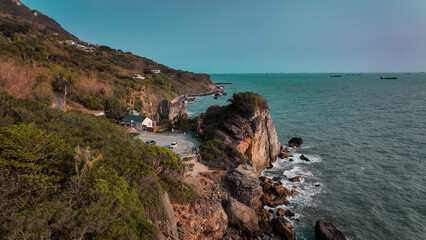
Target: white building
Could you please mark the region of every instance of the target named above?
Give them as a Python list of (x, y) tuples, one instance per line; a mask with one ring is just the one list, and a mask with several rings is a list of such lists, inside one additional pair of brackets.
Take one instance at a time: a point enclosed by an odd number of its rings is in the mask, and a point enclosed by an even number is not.
[(145, 77), (139, 74), (136, 74), (136, 76), (135, 74), (133, 78), (138, 79), (143, 79), (141, 80), (145, 79)]
[(156, 70), (151, 70), (151, 72), (155, 74), (158, 74), (162, 71), (158, 69), (154, 69)]

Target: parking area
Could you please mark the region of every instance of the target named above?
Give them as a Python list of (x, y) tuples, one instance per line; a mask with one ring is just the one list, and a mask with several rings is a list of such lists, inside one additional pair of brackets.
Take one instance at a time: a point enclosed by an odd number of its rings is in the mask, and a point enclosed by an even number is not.
[(144, 142), (151, 140), (157, 141), (155, 145), (169, 148), (171, 142), (178, 142), (178, 147), (172, 150), (177, 154), (183, 156), (192, 153), (192, 150), (198, 147), (199, 144), (196, 138), (192, 138), (192, 136), (187, 134), (165, 133), (138, 132), (141, 134), (136, 137), (140, 138)]

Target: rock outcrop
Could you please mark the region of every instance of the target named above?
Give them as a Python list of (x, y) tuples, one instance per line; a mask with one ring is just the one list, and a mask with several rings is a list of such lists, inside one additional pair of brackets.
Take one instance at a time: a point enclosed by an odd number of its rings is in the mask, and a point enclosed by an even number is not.
[(186, 107), (179, 99), (173, 101), (165, 100), (164, 100), (159, 103), (156, 115), (155, 114), (154, 120), (158, 121), (161, 120), (169, 120), (173, 123), (177, 122), (180, 119), (186, 118), (188, 117), (188, 113)]
[(320, 220), (316, 222), (315, 228), (315, 232), (316, 240), (346, 240), (346, 238), (343, 233), (334, 226), (334, 224), (326, 220)]
[(287, 220), (283, 217), (278, 217), (271, 220), (274, 232), (279, 235), (282, 239), (287, 240), (294, 240), (295, 238), (295, 232), (292, 230), (293, 228), (292, 224)]
[(292, 147), (299, 147), (303, 144), (303, 140), (301, 138), (295, 137), (291, 139), (290, 139), (288, 143), (289, 146)]
[(237, 229), (241, 230), (244, 235), (250, 237), (254, 237), (263, 235), (258, 223), (257, 216), (255, 210), (241, 203), (236, 200), (232, 198), (224, 201), (225, 210), (228, 216), (229, 223)]
[(211, 106), (196, 122), (196, 128), (199, 134), (205, 136), (207, 140), (211, 140), (220, 141), (231, 145), (247, 157), (254, 168), (255, 172), (259, 175), (261, 171), (275, 161), (280, 151), (281, 144), (278, 139), (274, 124), (271, 117), (266, 101), (259, 95), (252, 93), (239, 93), (234, 95), (229, 106)]
[(237, 149), (242, 153), (247, 156), (252, 163), (255, 170), (258, 174), (266, 167), (270, 164), (271, 161), (275, 161), (278, 155), (279, 151), (281, 145), (278, 139), (274, 124), (271, 117), (269, 111), (257, 113), (250, 119), (253, 137), (248, 137), (249, 143), (244, 143), (245, 138), (241, 143), (237, 145)]
[(240, 164), (236, 169), (232, 170), (227, 174), (225, 178), (228, 190), (231, 196), (241, 202), (250, 207), (255, 208), (259, 207), (260, 203), (260, 197), (262, 193), (262, 189), (260, 185), (260, 181), (257, 176), (255, 172), (253, 167), (247, 164)]

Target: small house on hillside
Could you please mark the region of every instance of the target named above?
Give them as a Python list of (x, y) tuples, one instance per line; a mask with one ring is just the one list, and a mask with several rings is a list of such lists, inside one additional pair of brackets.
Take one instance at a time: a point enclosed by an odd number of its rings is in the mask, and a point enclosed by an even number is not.
[(143, 79), (141, 80), (145, 79), (145, 77), (139, 74), (136, 74), (136, 76), (135, 74), (133, 78), (138, 79)]
[(121, 121), (121, 125), (128, 127), (133, 127), (137, 130), (148, 130), (146, 129), (151, 128), (155, 127), (155, 122), (149, 118), (145, 116), (138, 116), (126, 115)]
[(162, 71), (158, 69), (154, 69), (156, 70), (151, 70), (151, 72), (155, 74), (158, 74)]

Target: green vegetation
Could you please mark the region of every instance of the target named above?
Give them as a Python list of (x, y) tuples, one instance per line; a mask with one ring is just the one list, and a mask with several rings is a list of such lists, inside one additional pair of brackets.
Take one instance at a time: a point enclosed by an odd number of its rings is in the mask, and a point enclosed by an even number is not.
[(200, 144), (200, 153), (202, 161), (207, 165), (212, 167), (221, 168), (231, 168), (236, 166), (246, 161), (247, 161), (246, 157), (242, 154), (234, 147), (231, 144), (215, 139), (213, 140), (209, 140), (204, 142)]
[[(50, 19), (42, 22), (50, 25), (46, 28), (33, 24), (33, 14), (22, 14), (18, 17), (7, 17), (7, 15), (0, 15), (0, 64), (10, 66), (10, 69), (4, 68), (0, 70), (0, 91), (6, 91), (11, 95), (28, 98), (32, 98), (51, 104), (52, 100), (52, 90), (64, 93), (67, 88), (67, 103), (80, 104), (89, 109), (108, 111), (107, 117), (117, 119), (125, 114), (128, 107), (143, 113), (151, 113), (156, 110), (152, 101), (160, 101), (164, 98), (170, 100), (182, 94), (193, 91), (208, 90), (211, 83), (209, 75), (197, 74), (172, 69), (146, 58), (135, 56), (130, 53), (104, 46), (97, 46), (82, 42), (62, 29), (57, 23)], [(93, 49), (89, 50), (65, 42), (66, 39)], [(158, 69), (162, 72), (158, 74), (151, 73), (152, 69)], [(141, 74), (144, 78), (134, 78), (134, 74)], [(11, 70), (16, 76), (8, 77)], [(0, 4), (0, 12), (4, 10)], [(7, 7), (17, 7), (13, 4)], [(27, 84), (16, 85), (23, 82)]]
[(124, 129), (105, 119), (75, 111), (63, 112), (42, 103), (24, 99), (18, 99), (0, 92), (0, 203), (0, 239), (124, 239), (155, 239), (159, 231), (150, 221), (166, 219), (167, 215), (164, 211), (163, 195), (166, 190), (173, 201), (184, 202), (193, 201), (196, 197), (191, 188), (182, 183), (181, 179), (185, 172), (179, 157), (168, 149), (156, 146), (148, 145), (139, 140), (134, 140)]
[(259, 111), (264, 111), (268, 109), (269, 108), (267, 102), (261, 95), (251, 92), (243, 92), (239, 93), (234, 93), (232, 98), (228, 100), (231, 102), (231, 107), (235, 108), (236, 109), (240, 112), (245, 114), (252, 115), (256, 112)]
[(170, 199), (172, 202), (183, 203), (191, 202), (195, 201), (198, 197), (195, 193), (191, 185), (177, 181), (171, 181), (166, 178), (162, 178), (160, 182), (163, 188), (168, 192)]

